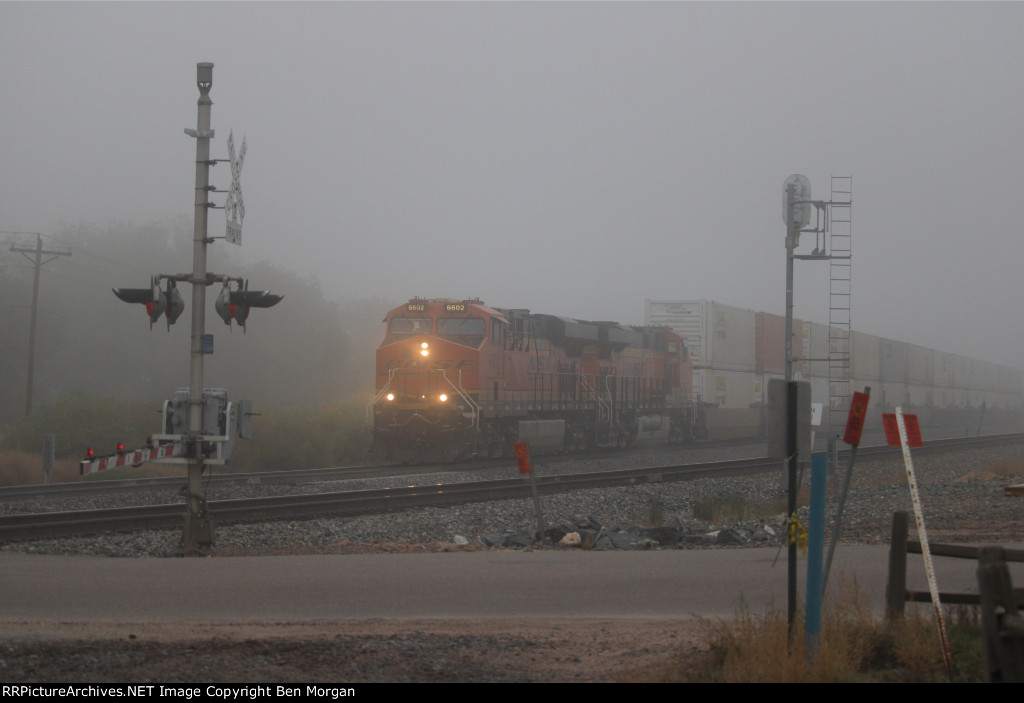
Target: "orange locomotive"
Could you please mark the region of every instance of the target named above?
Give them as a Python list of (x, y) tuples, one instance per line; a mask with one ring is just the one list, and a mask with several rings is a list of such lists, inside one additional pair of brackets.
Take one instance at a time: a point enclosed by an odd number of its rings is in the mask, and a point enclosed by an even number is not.
[(513, 442), (525, 440), (538, 449), (552, 450), (628, 446), (642, 436), (680, 442), (706, 436), (700, 404), (692, 401), (692, 369), (683, 339), (665, 327), (626, 327), (613, 322), (588, 322), (512, 309), (491, 308), (478, 299), (413, 299), (386, 314), (387, 331), (376, 357), (376, 395), (372, 404), (374, 453), (381, 458), (398, 461), (452, 459), (480, 454), (495, 455), (510, 453)]

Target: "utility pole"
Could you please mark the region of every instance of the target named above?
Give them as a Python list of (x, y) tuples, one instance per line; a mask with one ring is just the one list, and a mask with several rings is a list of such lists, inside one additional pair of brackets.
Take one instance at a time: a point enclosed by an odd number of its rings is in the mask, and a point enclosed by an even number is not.
[[(71, 256), (71, 251), (52, 251), (43, 249), (41, 235), (36, 233), (37, 241), (35, 248), (19, 247), (15, 245), (11, 245), (11, 251), (21, 253), (34, 262), (34, 271), (33, 292), (30, 323), (26, 400), (25, 416), (31, 415), (33, 395), (35, 346), (40, 274), (42, 265), (60, 256)], [(43, 255), (49, 256), (44, 262)]]

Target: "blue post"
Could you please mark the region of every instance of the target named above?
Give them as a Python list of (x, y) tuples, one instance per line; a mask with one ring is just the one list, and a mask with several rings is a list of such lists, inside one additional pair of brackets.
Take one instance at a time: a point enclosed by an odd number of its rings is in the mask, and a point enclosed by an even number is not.
[(807, 585), (806, 589), (805, 638), (806, 649), (808, 658), (813, 658), (817, 656), (821, 627), (822, 591), (825, 507), (828, 456), (820, 453), (812, 455), (810, 512), (808, 530)]

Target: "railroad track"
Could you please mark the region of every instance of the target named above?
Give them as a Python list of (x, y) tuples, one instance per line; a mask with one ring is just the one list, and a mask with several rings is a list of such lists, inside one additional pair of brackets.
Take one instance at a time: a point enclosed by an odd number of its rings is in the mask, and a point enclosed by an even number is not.
[[(218, 524), (309, 518), (323, 516), (345, 516), (466, 503), (525, 498), (531, 493), (528, 483), (520, 478), (390, 488), (209, 501), (208, 505), (213, 520)], [(81, 534), (176, 528), (181, 527), (185, 504), (171, 504), (90, 510), (7, 515), (0, 518), (0, 541), (15, 541)], [(744, 475), (780, 469), (780, 460), (759, 458), (544, 476), (538, 479), (539, 492), (544, 495), (583, 489)], [(930, 452), (1024, 442), (1024, 434), (1012, 434), (930, 441), (915, 452)], [(860, 456), (867, 457), (897, 452), (899, 448), (881, 447), (860, 448)]]
[[(398, 475), (436, 474), (454, 472), (464, 473), (507, 466), (512, 459), (506, 457), (469, 460), (443, 464), (375, 464), (356, 466), (303, 469), (248, 473), (211, 473), (202, 479), (211, 487), (253, 484), (272, 485), (377, 478)], [(53, 484), (0, 487), (0, 503), (82, 497), (93, 495), (125, 493), (178, 488), (183, 484), (183, 476), (170, 476), (130, 479), (100, 479)], [(753, 447), (762, 446), (764, 441), (748, 439), (700, 443), (675, 447), (681, 451), (741, 446), (747, 444)], [(567, 461), (581, 462), (590, 459), (609, 459), (609, 451), (587, 453), (550, 455), (542, 458), (548, 462)], [(628, 456), (631, 452), (664, 451), (665, 447), (645, 447), (640, 449), (618, 451), (617, 456)]]
[[(375, 464), (356, 466), (303, 469), (248, 473), (212, 473), (203, 478), (209, 487), (254, 484), (270, 485), (375, 478), (397, 475), (435, 474), (453, 472), (465, 473), (509, 465), (510, 458), (467, 460), (454, 464), (434, 464), (426, 465), (395, 464), (387, 465)], [(63, 483), (0, 487), (0, 504), (22, 502), (170, 489), (175, 490), (183, 484), (183, 476), (171, 476), (129, 479), (99, 479)], [(744, 446), (763, 447), (763, 440), (746, 439), (703, 442), (675, 447), (680, 451)], [(583, 462), (592, 459), (609, 459), (610, 453), (602, 452), (565, 455), (559, 454), (542, 457), (548, 463), (563, 461)], [(1024, 435), (1006, 434), (947, 440), (936, 440), (928, 445), (943, 446), (940, 442), (964, 443), (989, 438), (993, 441)], [(665, 447), (648, 447), (617, 453), (621, 457), (633, 452), (663, 451)], [(861, 452), (874, 451), (874, 447), (861, 447)]]

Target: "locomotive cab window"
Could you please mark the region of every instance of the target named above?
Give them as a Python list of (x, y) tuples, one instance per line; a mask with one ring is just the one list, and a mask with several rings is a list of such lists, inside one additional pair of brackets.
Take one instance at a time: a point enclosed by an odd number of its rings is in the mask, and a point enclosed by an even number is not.
[(437, 323), (437, 336), (452, 342), (466, 346), (477, 348), (483, 343), (486, 331), (486, 323), (483, 318), (475, 317), (465, 317), (454, 318), (440, 317)]
[(390, 335), (405, 336), (420, 334), (430, 334), (432, 330), (432, 318), (413, 318), (393, 317), (390, 322), (388, 331)]
[(505, 338), (505, 323), (497, 319), (493, 319), (491, 322), (491, 334), (490, 338), (492, 342), (503, 343)]

